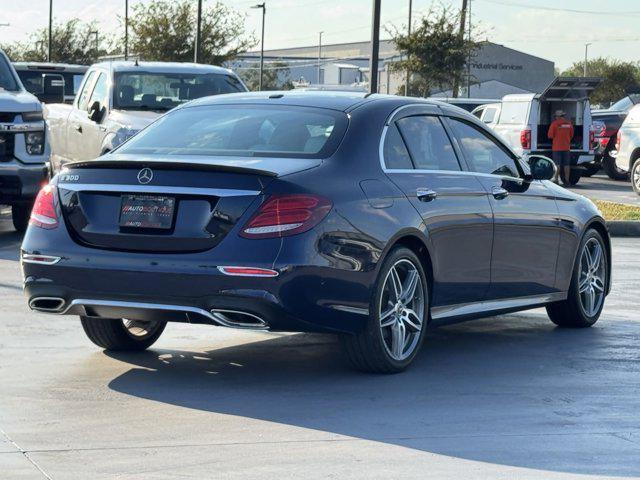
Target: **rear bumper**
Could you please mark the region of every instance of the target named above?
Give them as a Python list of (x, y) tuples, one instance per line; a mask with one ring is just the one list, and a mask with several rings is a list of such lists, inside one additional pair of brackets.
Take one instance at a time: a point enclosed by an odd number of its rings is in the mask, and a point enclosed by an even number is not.
[(48, 178), (48, 164), (24, 164), (15, 159), (9, 162), (0, 162), (0, 204), (11, 204), (28, 203), (33, 201), (42, 185)]
[[(572, 164), (579, 165), (589, 163), (595, 162), (595, 154), (584, 151), (574, 151), (570, 151)], [(530, 154), (541, 155), (552, 158), (553, 154), (552, 150), (539, 150), (530, 152)]]
[[(111, 268), (80, 267), (69, 259), (63, 258), (58, 262), (50, 265), (22, 263), (24, 278), (24, 292), (32, 309), (59, 315), (77, 315), (108, 318), (125, 318), (141, 320), (159, 320), (278, 331), (352, 333), (362, 329), (368, 317), (366, 306), (368, 290), (355, 287), (358, 281), (346, 281), (345, 272), (322, 266), (276, 267), (280, 274), (273, 278), (233, 277), (220, 273), (214, 268), (207, 268), (205, 273), (182, 269), (178, 272), (143, 270), (132, 270), (131, 264), (127, 269)], [(38, 308), (37, 299), (60, 299), (60, 304), (49, 302), (46, 310)], [(347, 275), (364, 275), (357, 271)]]

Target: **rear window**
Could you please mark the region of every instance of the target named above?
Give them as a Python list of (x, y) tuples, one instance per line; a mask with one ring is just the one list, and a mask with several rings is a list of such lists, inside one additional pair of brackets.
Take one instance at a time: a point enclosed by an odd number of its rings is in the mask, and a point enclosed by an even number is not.
[(63, 77), (65, 84), (64, 91), (65, 95), (74, 96), (77, 92), (84, 74), (82, 73), (63, 72), (52, 70), (48, 71), (44, 70), (19, 70), (18, 74), (27, 91), (36, 94), (42, 93), (44, 86), (43, 80), (45, 74), (60, 75)]
[(6, 61), (4, 56), (0, 54), (0, 90), (14, 91), (18, 91), (18, 85), (13, 74), (12, 69), (8, 62)]
[(219, 105), (182, 108), (167, 114), (117, 149), (119, 153), (132, 154), (193, 155), (285, 157), (323, 158), (332, 155), (346, 130), (347, 118), (343, 112), (317, 108), (269, 106), (265, 105)]
[(499, 121), (500, 124), (527, 124), (527, 118), (529, 102), (503, 102), (502, 105)]

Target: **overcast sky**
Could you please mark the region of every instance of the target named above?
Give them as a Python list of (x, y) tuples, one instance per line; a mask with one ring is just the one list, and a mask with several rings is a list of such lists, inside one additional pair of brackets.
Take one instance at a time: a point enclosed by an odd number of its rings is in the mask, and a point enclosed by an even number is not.
[[(554, 61), (558, 67), (563, 68), (584, 57), (584, 43), (591, 42), (589, 57), (604, 56), (633, 61), (640, 60), (640, 0), (471, 0), (472, 18), (488, 40)], [(337, 43), (370, 39), (371, 0), (266, 0), (267, 12), (265, 49), (313, 45), (317, 44), (318, 32), (324, 30), (323, 43)], [(0, 0), (0, 23), (11, 23), (0, 27), (0, 42), (25, 41), (31, 32), (47, 25), (49, 0)], [(77, 17), (84, 21), (96, 20), (106, 33), (118, 28), (117, 16), (124, 13), (124, 0), (54, 0), (54, 19), (59, 22)], [(407, 24), (408, 0), (382, 0), (382, 24), (403, 27)], [(260, 11), (250, 9), (258, 0), (223, 0), (246, 16), (247, 31), (253, 32), (259, 37)], [(441, 3), (458, 6), (462, 0), (445, 0), (438, 2), (427, 0), (413, 0), (414, 16), (418, 17), (429, 9), (431, 3)], [(130, 6), (150, 0), (129, 0)]]

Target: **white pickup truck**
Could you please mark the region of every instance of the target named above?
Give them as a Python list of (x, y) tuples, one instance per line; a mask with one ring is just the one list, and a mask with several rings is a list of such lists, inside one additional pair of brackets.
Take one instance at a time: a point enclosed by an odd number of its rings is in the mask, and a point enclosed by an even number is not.
[[(27, 226), (33, 202), (43, 182), (47, 179), (48, 173), (49, 148), (45, 131), (41, 102), (25, 89), (6, 55), (0, 50), (0, 204), (11, 206), (14, 227), (19, 231), (24, 231)], [(46, 88), (56, 91), (61, 101), (63, 96), (62, 85), (52, 85), (48, 80)]]
[(513, 94), (504, 96), (500, 104), (500, 113), (496, 123), (492, 124), (492, 129), (502, 136), (518, 154), (525, 156), (536, 154), (552, 157), (552, 143), (548, 136), (548, 132), (555, 110), (564, 110), (574, 126), (574, 133), (571, 143), (571, 178), (562, 180), (565, 184), (574, 185), (579, 181), (582, 171), (591, 169), (595, 161), (594, 146), (594, 134), (588, 97), (591, 92), (600, 85), (603, 79), (594, 77), (558, 77), (540, 94)]
[(156, 62), (111, 61), (95, 64), (87, 71), (72, 104), (45, 104), (45, 117), (52, 150), (51, 161), (53, 173), (58, 172), (65, 163), (78, 160), (89, 160), (105, 154), (152, 122), (164, 113), (182, 103), (205, 96), (246, 91), (246, 87), (232, 71), (219, 67), (199, 64)]

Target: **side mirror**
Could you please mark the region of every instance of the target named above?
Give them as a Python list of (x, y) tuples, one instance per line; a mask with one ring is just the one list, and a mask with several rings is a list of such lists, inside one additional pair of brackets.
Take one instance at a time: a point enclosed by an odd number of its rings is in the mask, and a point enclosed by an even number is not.
[(557, 168), (554, 162), (547, 157), (539, 155), (531, 155), (527, 158), (527, 162), (530, 168), (531, 174), (531, 178), (534, 180), (551, 180), (556, 174)]
[(64, 95), (65, 81), (61, 74), (42, 74), (42, 92), (36, 93), (36, 97), (43, 103), (64, 103)]
[(88, 116), (91, 121), (96, 122), (96, 123), (101, 121), (104, 112), (102, 107), (99, 101), (94, 101), (91, 105), (88, 110)]

